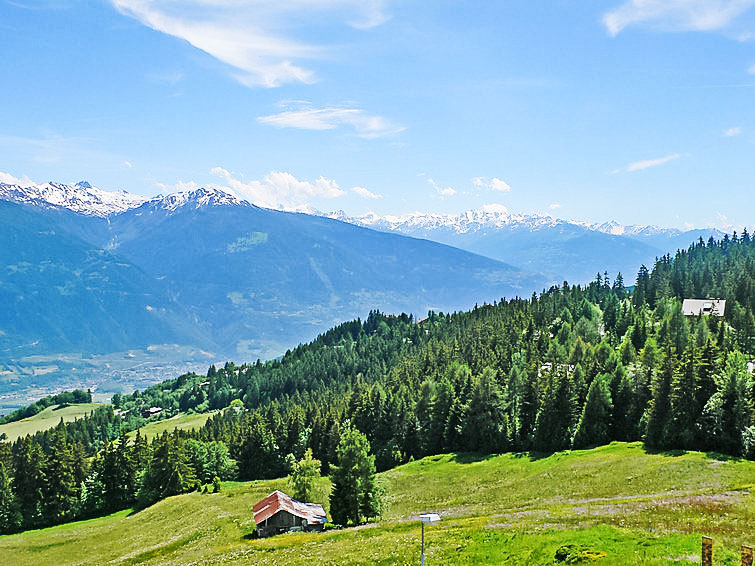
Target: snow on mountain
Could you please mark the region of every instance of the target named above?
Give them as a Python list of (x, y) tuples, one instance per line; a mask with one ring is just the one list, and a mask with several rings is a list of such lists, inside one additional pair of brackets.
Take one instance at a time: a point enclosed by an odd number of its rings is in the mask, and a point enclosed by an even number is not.
[(92, 216), (105, 217), (138, 207), (149, 199), (142, 196), (128, 193), (124, 191), (107, 191), (91, 186), (87, 181), (81, 181), (73, 185), (69, 185), (51, 182), (42, 184), (12, 184), (0, 183), (0, 199), (18, 203), (49, 208), (65, 208), (81, 214)]
[(166, 195), (159, 195), (143, 203), (142, 206), (173, 212), (179, 209), (188, 207), (196, 209), (208, 206), (254, 206), (247, 201), (241, 199), (230, 193), (214, 187), (208, 188), (203, 187), (190, 190), (173, 193)]
[(381, 216), (371, 212), (361, 216), (351, 217), (339, 210), (321, 215), (327, 217), (374, 229), (410, 234), (438, 232), (465, 234), (501, 229), (535, 231), (547, 228), (574, 227), (616, 236), (624, 236), (637, 239), (647, 237), (666, 236), (670, 238), (684, 234), (681, 230), (650, 225), (622, 225), (612, 221), (601, 223), (591, 223), (557, 218), (551, 215), (510, 213), (505, 206), (498, 204), (489, 204), (480, 209), (468, 210), (458, 214), (438, 214), (418, 212), (400, 216), (389, 215)]
[(92, 186), (85, 180), (72, 185), (51, 182), (42, 184), (28, 183), (0, 183), (0, 199), (18, 203), (46, 208), (64, 208), (88, 216), (107, 217), (144, 206), (173, 212), (184, 207), (200, 208), (206, 206), (236, 205), (241, 206), (252, 206), (250, 203), (218, 188), (198, 188), (150, 198), (121, 191), (106, 191)]

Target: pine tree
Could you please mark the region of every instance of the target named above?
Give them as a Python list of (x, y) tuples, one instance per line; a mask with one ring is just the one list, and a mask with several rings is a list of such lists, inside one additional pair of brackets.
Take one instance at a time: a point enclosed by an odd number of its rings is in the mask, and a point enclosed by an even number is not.
[(463, 435), (466, 451), (492, 452), (500, 452), (505, 449), (508, 433), (506, 426), (507, 422), (503, 404), (503, 397), (499, 386), (496, 380), (496, 371), (490, 368), (486, 368), (473, 387), (470, 400), (466, 412), (463, 428)]
[(570, 381), (563, 368), (556, 368), (551, 372), (549, 383), (546, 389), (544, 398), (537, 416), (535, 435), (533, 443), (533, 448), (538, 451), (547, 452), (569, 449), (571, 442), (574, 410), (573, 403), (574, 398), (570, 386)]
[(699, 354), (697, 349), (692, 343), (685, 351), (674, 370), (669, 395), (669, 413), (664, 433), (665, 443), (670, 446), (686, 449), (694, 448), (694, 442), (696, 434), (696, 424), (700, 415), (701, 409), (697, 404), (697, 386), (698, 380), (697, 371), (699, 364)]
[(42, 494), (44, 457), (40, 445), (32, 441), (31, 437), (27, 436), (15, 442), (12, 450), (13, 472), (12, 484), (17, 504), (22, 516), (22, 527), (26, 529), (40, 526), (43, 522)]
[(18, 508), (12, 488), (11, 483), (6, 471), (4, 464), (0, 461), (0, 534), (5, 534), (14, 532), (20, 527), (22, 518)]
[(66, 444), (65, 434), (61, 428), (55, 430), (49, 452), (42, 467), (43, 480), (42, 487), (44, 522), (57, 524), (74, 518), (76, 512), (80, 494), (80, 484), (76, 478), (74, 457), (71, 445)]
[(345, 432), (338, 446), (337, 453), (337, 464), (333, 468), (332, 478), (333, 486), (330, 498), (330, 509), (333, 522), (343, 525), (360, 523), (362, 518), (376, 517), (379, 507), (375, 482), (375, 473), (374, 456), (369, 454), (370, 446), (365, 435), (353, 428)]
[(670, 397), (671, 383), (674, 373), (674, 358), (670, 351), (667, 351), (660, 368), (654, 371), (652, 385), (652, 398), (649, 404), (647, 413), (648, 417), (644, 441), (647, 446), (653, 448), (664, 448), (668, 447), (666, 440), (665, 433), (670, 411)]
[(596, 377), (590, 385), (585, 403), (573, 441), (573, 448), (582, 448), (600, 445), (608, 443), (610, 439), (610, 432), (611, 416), (613, 409), (610, 392), (607, 381), (608, 376), (603, 374)]

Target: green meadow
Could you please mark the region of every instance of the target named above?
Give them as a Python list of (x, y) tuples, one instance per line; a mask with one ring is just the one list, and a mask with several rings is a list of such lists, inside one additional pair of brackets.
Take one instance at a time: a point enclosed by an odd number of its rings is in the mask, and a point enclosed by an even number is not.
[[(388, 491), (385, 513), (380, 521), (359, 527), (316, 534), (293, 533), (262, 540), (248, 538), (253, 525), (251, 505), (276, 488), (286, 489), (286, 481), (226, 482), (219, 494), (191, 494), (169, 498), (137, 513), (126, 511), (102, 518), (14, 535), (0, 537), (0, 553), (4, 563), (18, 565), (142, 564), (369, 565), (419, 565), (420, 512), (440, 512), (443, 521), (426, 529), (427, 565), (538, 565), (573, 564), (581, 556), (586, 562), (609, 565), (700, 564), (700, 536), (706, 534), (715, 538), (715, 565), (739, 565), (739, 545), (755, 543), (755, 463), (695, 452), (651, 454), (637, 444), (614, 443), (597, 449), (559, 453), (541, 457), (526, 455), (477, 456), (465, 454), (436, 456), (410, 463), (379, 475)], [(327, 493), (329, 483), (323, 479), (320, 492)]]
[[(140, 428), (141, 435), (150, 440), (156, 436), (160, 435), (164, 432), (171, 432), (176, 429), (183, 430), (197, 429), (202, 427), (210, 417), (214, 416), (219, 411), (215, 411), (208, 413), (180, 413), (170, 418), (162, 420), (149, 422), (148, 424)], [(129, 437), (136, 436), (136, 431), (129, 433)]]
[(0, 425), (0, 434), (6, 433), (8, 441), (15, 441), (17, 438), (32, 434), (52, 428), (58, 424), (62, 418), (64, 422), (69, 422), (83, 417), (101, 405), (97, 403), (83, 403), (81, 404), (72, 404), (61, 407), (51, 406), (31, 417), (5, 424)]

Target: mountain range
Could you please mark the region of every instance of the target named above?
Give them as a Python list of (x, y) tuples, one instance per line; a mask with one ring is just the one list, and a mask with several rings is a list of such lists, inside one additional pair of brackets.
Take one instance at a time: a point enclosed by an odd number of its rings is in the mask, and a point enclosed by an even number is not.
[(83, 182), (72, 186), (50, 183), (28, 187), (0, 184), (0, 255), (4, 268), (0, 275), (0, 296), (5, 305), (0, 318), (0, 398), (24, 391), (31, 396), (56, 388), (86, 385), (96, 376), (99, 388), (126, 389), (163, 377), (154, 367), (156, 363), (173, 375), (177, 366), (191, 362), (204, 367), (211, 361), (271, 358), (344, 320), (366, 315), (373, 309), (422, 315), (431, 309), (448, 312), (541, 289), (549, 282), (541, 275), (440, 243), (378, 231), (329, 218), (260, 208), (218, 189), (201, 189), (148, 199), (98, 190)]
[(629, 282), (641, 265), (651, 266), (657, 257), (685, 248), (699, 238), (720, 237), (724, 234), (716, 229), (683, 230), (647, 225), (621, 225), (615, 222), (591, 223), (561, 219), (548, 215), (510, 213), (503, 205), (495, 204), (453, 215), (417, 213), (400, 216), (380, 216), (373, 214), (351, 217), (340, 211), (325, 213), (326, 216), (377, 230), (397, 233), (440, 242), (502, 261), (543, 275), (556, 285), (566, 279), (572, 283), (586, 283), (605, 271), (614, 276), (620, 271)]
[(6, 307), (0, 311), (0, 405), (13, 405), (22, 391), (29, 397), (94, 383), (101, 389), (125, 390), (214, 361), (268, 359), (344, 320), (365, 316), (374, 309), (423, 315), (429, 310), (448, 312), (517, 295), (525, 296), (562, 281), (587, 282), (598, 272), (623, 273), (629, 285), (638, 267), (701, 237), (718, 236), (717, 230), (682, 231), (648, 226), (623, 226), (615, 223), (591, 224), (541, 215), (512, 214), (499, 204), (456, 215), (414, 214), (400, 217), (369, 215), (350, 217), (341, 212), (306, 214), (260, 208), (221, 189), (204, 188), (151, 198), (99, 189), (84, 181), (74, 184), (0, 184), (0, 298)]

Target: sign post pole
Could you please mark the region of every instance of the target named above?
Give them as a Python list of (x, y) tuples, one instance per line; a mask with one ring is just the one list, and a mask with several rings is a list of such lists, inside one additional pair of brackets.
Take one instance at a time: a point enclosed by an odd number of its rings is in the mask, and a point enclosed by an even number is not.
[(713, 539), (709, 537), (703, 536), (702, 539), (702, 566), (713, 566)]
[(753, 548), (746, 545), (742, 545), (741, 550), (741, 566), (753, 566)]

